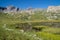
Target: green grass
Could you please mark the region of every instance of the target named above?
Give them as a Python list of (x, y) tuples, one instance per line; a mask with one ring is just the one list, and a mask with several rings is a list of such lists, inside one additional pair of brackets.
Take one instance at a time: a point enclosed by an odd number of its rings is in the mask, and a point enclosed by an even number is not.
[(60, 28), (59, 28), (50, 27), (43, 30), (45, 32), (56, 34), (60, 35)]
[(60, 40), (60, 36), (55, 35), (47, 32), (38, 32), (36, 33), (38, 37), (39, 36), (41, 38), (43, 38), (43, 40)]
[[(54, 24), (54, 23), (58, 23), (57, 25), (59, 25), (60, 22), (60, 20), (47, 20), (47, 18), (44, 15), (40, 15), (43, 14), (42, 12), (41, 14), (38, 13), (38, 14), (31, 15), (31, 19), (29, 20), (28, 19), (25, 20), (25, 19), (21, 19), (21, 16), (19, 16), (20, 14), (14, 15), (12, 16), (9, 14), (6, 13), (6, 14), (0, 13), (0, 40), (38, 40), (37, 38), (35, 39), (33, 38), (33, 36), (28, 36), (28, 35), (33, 35), (33, 34), (36, 34), (38, 38), (38, 37), (41, 38), (42, 40), (60, 40), (60, 27), (58, 28), (58, 27), (54, 27), (54, 25), (52, 25), (52, 24)], [(23, 25), (26, 25), (24, 23), (31, 23), (32, 24), (31, 26), (38, 29), (43, 29), (37, 32), (36, 31), (31, 31), (31, 32), (29, 31), (29, 32), (26, 32), (28, 34), (24, 35), (25, 32), (24, 33), (22, 33), (19, 31), (20, 30), (20, 28), (18, 29), (15, 28), (17, 24), (23, 24)], [(3, 28), (4, 24), (6, 24), (6, 27), (10, 29), (13, 29), (14, 31), (8, 31), (8, 30), (5, 30), (5, 28)], [(24, 15), (26, 15), (25, 13), (23, 16), (24, 16), (24, 18), (26, 17)], [(47, 24), (47, 26), (45, 24)], [(49, 24), (49, 23), (51, 23)], [(22, 26), (20, 25), (20, 26)], [(22, 14), (21, 14), (22, 15)], [(19, 17), (18, 16), (19, 16)], [(23, 17), (22, 17), (23, 18)], [(51, 24), (52, 23), (52, 24)], [(50, 25), (51, 24), (51, 25)], [(53, 27), (52, 27), (53, 26)], [(34, 33), (33, 33), (34, 32)]]

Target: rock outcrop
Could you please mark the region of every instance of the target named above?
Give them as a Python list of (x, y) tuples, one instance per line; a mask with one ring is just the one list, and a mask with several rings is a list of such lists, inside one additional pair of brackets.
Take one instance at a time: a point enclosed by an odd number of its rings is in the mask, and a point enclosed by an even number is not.
[(15, 13), (13, 14), (20, 13), (26, 13), (30, 14), (30, 15), (35, 13), (36, 12), (43, 11), (43, 9), (38, 8), (34, 8), (30, 7), (26, 9), (20, 10), (19, 8), (9, 5), (11, 6), (4, 7), (6, 8), (0, 7), (0, 12), (9, 13), (10, 14)]
[(10, 6), (6, 7), (0, 7), (0, 12), (8, 13), (11, 12), (15, 12), (19, 11), (19, 8), (17, 8), (13, 6)]
[(47, 8), (47, 12), (58, 13), (60, 13), (60, 6), (50, 6)]

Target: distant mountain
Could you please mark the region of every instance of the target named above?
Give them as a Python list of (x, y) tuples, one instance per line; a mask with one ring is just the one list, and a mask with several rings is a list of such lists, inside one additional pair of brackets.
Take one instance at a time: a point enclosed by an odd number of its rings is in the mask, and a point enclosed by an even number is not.
[(0, 12), (9, 13), (10, 12), (14, 12), (19, 11), (19, 8), (17, 8), (13, 6), (9, 6), (5, 7), (0, 7)]
[(2, 12), (8, 8), (5, 7), (1, 7), (0, 5), (0, 12)]
[(60, 6), (50, 6), (47, 8), (47, 12), (58, 13), (60, 13)]
[(0, 7), (0, 12), (2, 12), (8, 8), (5, 7)]
[(12, 12), (13, 13), (25, 13), (34, 14), (36, 12), (43, 11), (41, 12), (46, 12), (49, 13), (47, 12), (54, 13), (60, 13), (60, 6), (48, 6), (48, 8), (47, 9), (39, 8), (34, 8), (30, 7), (26, 9), (24, 9), (22, 10), (14, 6), (8, 6), (6, 7), (0, 7), (0, 12), (8, 13)]
[(10, 5), (11, 6), (3, 7), (5, 8), (1, 7), (0, 8), (0, 12), (8, 13), (12, 12), (13, 13), (25, 13), (25, 12), (30, 14), (34, 14), (34, 12), (43, 11), (45, 9), (39, 8), (34, 8), (30, 7), (26, 9), (21, 10), (21, 9), (15, 7)]

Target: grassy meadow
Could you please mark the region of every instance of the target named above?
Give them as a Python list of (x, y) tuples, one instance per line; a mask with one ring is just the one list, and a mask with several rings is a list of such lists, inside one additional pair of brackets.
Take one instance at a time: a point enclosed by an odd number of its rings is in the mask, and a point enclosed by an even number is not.
[[(0, 40), (60, 40), (60, 16), (56, 14), (57, 18), (54, 17), (55, 14), (53, 13), (40, 12), (36, 12), (35, 14), (30, 15), (26, 13), (24, 13), (20, 14), (20, 13), (12, 15), (13, 14), (4, 13), (0, 13)], [(47, 16), (50, 14), (51, 14), (51, 16)], [(52, 18), (50, 17), (53, 16)]]

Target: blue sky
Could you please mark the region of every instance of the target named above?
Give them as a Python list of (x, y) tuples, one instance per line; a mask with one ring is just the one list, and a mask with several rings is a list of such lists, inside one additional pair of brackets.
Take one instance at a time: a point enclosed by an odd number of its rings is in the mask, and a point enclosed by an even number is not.
[(0, 0), (0, 6), (7, 7), (5, 6), (11, 5), (21, 8), (26, 8), (30, 7), (35, 8), (47, 8), (49, 6), (53, 6), (51, 5), (56, 6), (60, 5), (60, 0)]

